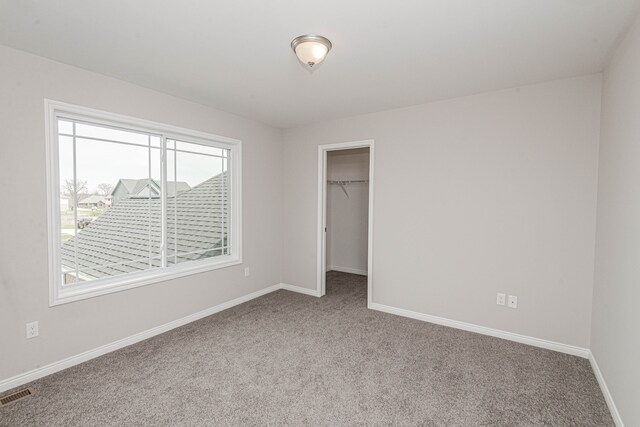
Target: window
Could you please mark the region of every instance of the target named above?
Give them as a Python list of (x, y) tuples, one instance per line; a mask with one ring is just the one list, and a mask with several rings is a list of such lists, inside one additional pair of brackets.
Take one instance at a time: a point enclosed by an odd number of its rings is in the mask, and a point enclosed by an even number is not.
[(49, 228), (51, 304), (55, 305), (181, 276), (240, 263), (240, 141), (46, 100), (48, 127), (47, 153), (49, 170)]

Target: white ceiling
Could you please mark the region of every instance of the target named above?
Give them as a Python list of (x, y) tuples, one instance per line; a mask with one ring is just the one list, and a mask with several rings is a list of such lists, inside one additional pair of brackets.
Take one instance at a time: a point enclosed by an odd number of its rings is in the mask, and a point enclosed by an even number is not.
[[(611, 50), (637, 11), (638, 0), (330, 0), (311, 2), (296, 0), (177, 1), (157, 0), (0, 0), (0, 43), (278, 126), (288, 127), (548, 80), (602, 71)], [(324, 63), (312, 76), (298, 64), (288, 44), (297, 35), (314, 32), (330, 38), (334, 47)]]

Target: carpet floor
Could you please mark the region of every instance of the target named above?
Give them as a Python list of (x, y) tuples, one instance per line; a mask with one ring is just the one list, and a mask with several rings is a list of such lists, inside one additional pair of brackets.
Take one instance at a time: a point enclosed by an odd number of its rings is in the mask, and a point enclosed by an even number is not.
[(327, 282), (327, 295), (321, 299), (285, 291), (278, 291), (52, 375), (29, 384), (37, 393), (0, 409), (0, 426), (208, 425), (390, 425), (465, 426), (610, 426), (614, 425), (588, 360), (495, 338), (373, 311), (366, 308), (366, 277), (330, 271)]

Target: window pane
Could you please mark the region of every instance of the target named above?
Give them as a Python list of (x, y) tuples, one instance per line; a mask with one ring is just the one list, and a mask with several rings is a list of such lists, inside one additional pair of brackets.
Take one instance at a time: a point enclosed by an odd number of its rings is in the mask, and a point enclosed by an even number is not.
[[(228, 181), (225, 159), (204, 154), (196, 154), (192, 152), (203, 151), (201, 145), (182, 142), (175, 144), (184, 151), (168, 151), (168, 157), (168, 213), (167, 218), (168, 240), (168, 263), (172, 264), (209, 258), (229, 253), (227, 246), (229, 224), (228, 211)], [(218, 149), (224, 155), (226, 150)], [(171, 187), (179, 189), (174, 191)]]
[(73, 135), (73, 126), (72, 122), (62, 120), (58, 120), (58, 133), (61, 134)]
[(160, 149), (151, 148), (149, 152), (150, 165), (149, 176), (151, 179), (148, 184), (149, 192), (148, 190), (149, 197), (147, 201), (149, 205), (150, 212), (149, 235), (150, 242), (149, 249), (149, 256), (152, 268), (156, 266), (161, 267), (161, 261), (162, 257), (161, 253), (162, 241), (162, 216), (161, 193), (162, 184), (161, 169), (161, 153)]
[(78, 136), (102, 139), (119, 142), (123, 142), (148, 146), (149, 142), (147, 134), (117, 129), (101, 126), (82, 123), (76, 123), (76, 135)]
[[(159, 180), (150, 179), (154, 173), (159, 176), (160, 150), (149, 147), (150, 139), (147, 135), (147, 146), (137, 146), (80, 138), (75, 138), (75, 166), (77, 207), (74, 213), (76, 234), (62, 244), (62, 268), (65, 273), (63, 283), (67, 284), (110, 277), (122, 274), (137, 272), (160, 266), (161, 217), (160, 190)], [(63, 168), (61, 157), (61, 176)]]
[(62, 283), (69, 283), (69, 280), (65, 281), (65, 276), (75, 277), (76, 265), (75, 259), (76, 247), (73, 238), (76, 235), (77, 229), (75, 218), (75, 190), (73, 156), (73, 137), (60, 136), (58, 141), (59, 174), (60, 192), (59, 196), (60, 216), (60, 222), (61, 242), (63, 249), (66, 253), (67, 262), (62, 267)]
[(180, 151), (184, 151), (196, 153), (207, 154), (215, 156), (224, 156), (227, 150), (210, 146), (200, 144), (196, 144), (177, 141), (176, 144), (176, 149)]

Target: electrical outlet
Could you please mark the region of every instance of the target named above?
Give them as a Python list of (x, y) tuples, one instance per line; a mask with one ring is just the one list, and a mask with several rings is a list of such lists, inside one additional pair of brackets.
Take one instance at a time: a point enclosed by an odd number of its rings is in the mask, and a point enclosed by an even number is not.
[(39, 325), (38, 321), (34, 321), (36, 322), (31, 322), (26, 324), (26, 338), (28, 339), (36, 337), (39, 335)]
[(517, 308), (518, 303), (518, 299), (517, 296), (509, 295), (508, 300), (508, 307), (511, 308)]
[(503, 293), (497, 293), (497, 297), (496, 304), (499, 305), (504, 306), (506, 303), (506, 295)]
[(249, 277), (250, 275), (250, 269), (251, 268), (247, 267), (244, 269), (244, 273), (245, 277)]

